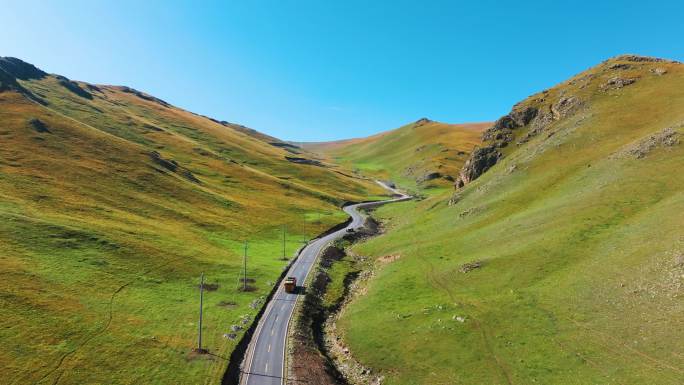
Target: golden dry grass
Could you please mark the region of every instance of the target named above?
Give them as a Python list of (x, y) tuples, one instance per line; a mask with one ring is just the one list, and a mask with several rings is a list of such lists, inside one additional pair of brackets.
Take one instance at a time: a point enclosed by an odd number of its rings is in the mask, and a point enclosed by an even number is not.
[[(44, 107), (13, 91), (0, 92), (0, 301), (1, 379), (8, 384), (153, 383), (218, 383), (236, 341), (222, 337), (245, 315), (251, 320), (257, 312), (249, 304), (267, 293), (282, 270), (280, 232), (283, 223), (288, 229), (287, 255), (291, 255), (307, 239), (343, 219), (336, 207), (345, 200), (360, 200), (381, 191), (371, 182), (342, 175), (327, 168), (289, 163), (284, 157), (289, 153), (268, 143), (272, 138), (215, 122), (207, 118), (139, 96), (122, 87), (78, 85), (92, 94), (92, 100), (75, 94), (60, 85), (54, 76), (20, 83), (49, 103)], [(206, 295), (205, 345), (215, 356), (193, 361), (187, 358), (196, 338), (197, 281), (201, 271), (220, 288)], [(256, 279), (254, 292), (237, 292), (244, 239), (250, 241), (249, 274)], [(175, 172), (153, 159), (150, 152), (157, 151), (164, 160), (177, 162)], [(50, 132), (38, 132), (29, 120), (40, 119)], [(232, 307), (218, 306), (221, 301), (234, 302)]]

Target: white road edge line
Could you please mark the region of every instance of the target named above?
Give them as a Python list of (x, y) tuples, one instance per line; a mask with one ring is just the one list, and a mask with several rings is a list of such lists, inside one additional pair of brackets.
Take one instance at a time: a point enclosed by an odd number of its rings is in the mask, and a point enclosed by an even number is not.
[[(248, 360), (245, 366), (246, 374), (240, 382), (241, 384), (245, 384), (248, 382), (250, 374), (253, 361), (254, 352), (258, 343), (264, 323), (258, 321), (257, 327), (255, 330), (256, 338), (257, 339), (250, 343), (251, 346), (248, 349)], [(267, 306), (267, 308), (263, 316), (266, 317), (264, 320), (269, 316), (274, 303), (272, 300)], [(281, 290), (279, 287), (273, 297), (275, 299), (278, 295)]]
[[(286, 330), (283, 340), (283, 359), (281, 379), (281, 385), (286, 385), (285, 381), (286, 379), (286, 355), (287, 339), (289, 330), (290, 322), (292, 318), (292, 315), (299, 301), (299, 296), (296, 296), (287, 319)], [(398, 201), (409, 199), (409, 195), (401, 193), (394, 188), (390, 187), (384, 183), (376, 180), (376, 183), (389, 190), (402, 196), (401, 197), (387, 200), (382, 204)], [(321, 252), (332, 241), (327, 241), (322, 244), (311, 264), (313, 266), (318, 259)], [(302, 256), (305, 252), (306, 248), (326, 238), (322, 237), (307, 245), (302, 251)], [(312, 269), (310, 266), (305, 276), (304, 281), (305, 283)], [(353, 227), (353, 216), (352, 219), (352, 223), (343, 229), (339, 230), (340, 231)], [(357, 211), (362, 218), (365, 216), (359, 211)], [(363, 205), (363, 202), (355, 205), (356, 207)]]
[[(274, 306), (274, 301), (283, 289), (279, 287), (271, 300), (268, 304), (262, 318), (264, 322), (258, 322), (255, 332), (257, 335), (256, 339), (250, 342), (248, 349), (248, 356), (245, 364), (246, 374), (241, 380), (240, 384), (248, 384), (255, 351), (264, 325)], [(283, 339), (283, 360), (281, 380), (281, 384), (285, 385), (286, 355), (287, 332), (296, 305), (299, 299), (297, 295), (288, 315), (286, 327), (286, 332)], [(402, 193), (382, 182), (376, 180), (376, 183), (396, 194), (402, 195), (401, 197), (383, 201), (378, 205), (409, 199), (410, 196)], [(304, 254), (305, 250), (325, 238), (319, 238), (308, 244), (301, 250), (300, 255)], [(331, 241), (327, 241), (322, 245), (311, 264), (317, 260), (321, 250)], [(297, 258), (293, 264), (289, 267), (288, 271), (295, 269), (295, 266), (302, 260)], [(304, 281), (308, 278), (311, 268), (310, 266), (307, 270)], [(345, 228), (353, 227), (354, 221), (352, 218), (352, 223)], [(355, 205), (356, 207), (363, 205), (363, 202)]]

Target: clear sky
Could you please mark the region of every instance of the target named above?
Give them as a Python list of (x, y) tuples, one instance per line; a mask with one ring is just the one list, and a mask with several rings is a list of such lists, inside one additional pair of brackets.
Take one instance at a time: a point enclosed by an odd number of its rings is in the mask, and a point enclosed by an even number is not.
[(230, 1), (0, 1), (3, 35), (0, 41), (0, 56), (17, 56), (49, 72), (92, 83), (129, 85), (191, 111), (242, 124), (284, 139), (300, 141), (325, 140), (362, 136), (397, 127), (423, 117), (452, 123), (493, 120), (508, 112), (514, 103), (535, 92), (545, 89), (617, 53), (633, 53), (684, 60), (684, 1), (636, 1), (458, 1), (252, 0)]

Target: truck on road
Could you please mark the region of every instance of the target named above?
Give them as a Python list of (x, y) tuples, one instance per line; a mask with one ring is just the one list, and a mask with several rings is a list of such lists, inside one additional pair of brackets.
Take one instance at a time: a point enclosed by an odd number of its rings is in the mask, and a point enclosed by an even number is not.
[(296, 277), (287, 277), (284, 281), (284, 287), (286, 292), (289, 293), (295, 293), (297, 286), (297, 282)]

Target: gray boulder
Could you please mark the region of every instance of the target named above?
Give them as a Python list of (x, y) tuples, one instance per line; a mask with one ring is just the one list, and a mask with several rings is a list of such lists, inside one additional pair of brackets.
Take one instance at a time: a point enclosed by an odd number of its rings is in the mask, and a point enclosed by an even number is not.
[(638, 80), (635, 78), (624, 78), (615, 76), (611, 78), (606, 82), (600, 85), (600, 90), (604, 92), (612, 90), (616, 90), (632, 84)]
[(456, 187), (461, 187), (470, 182), (476, 179), (486, 171), (498, 162), (502, 155), (496, 145), (485, 146), (474, 150), (470, 157), (466, 162), (463, 167), (456, 182)]

